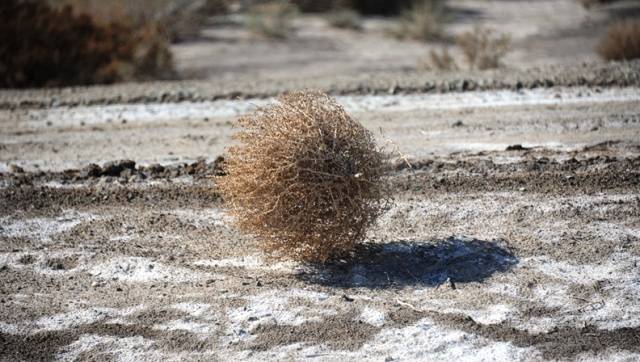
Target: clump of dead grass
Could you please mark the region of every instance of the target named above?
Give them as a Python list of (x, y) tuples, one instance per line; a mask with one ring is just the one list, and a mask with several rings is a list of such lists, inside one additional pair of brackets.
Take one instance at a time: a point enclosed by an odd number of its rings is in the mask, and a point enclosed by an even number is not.
[(412, 5), (401, 13), (398, 26), (392, 33), (396, 37), (402, 39), (406, 39), (423, 40), (428, 41), (442, 39), (444, 35), (445, 5), (443, 0), (418, 0)]
[(313, 92), (295, 92), (280, 97), (277, 103), (259, 110), (255, 114), (240, 118), (237, 123), (243, 128), (234, 136), (240, 145), (229, 148), (225, 161), (225, 176), (218, 179), (218, 187), (238, 228), (256, 237), (261, 248), (271, 256), (309, 262), (320, 262), (349, 253), (365, 236), (365, 232), (385, 207), (388, 199), (383, 176), (387, 169), (387, 157), (377, 148), (373, 135), (350, 117), (337, 102), (325, 94)]
[(337, 28), (343, 29), (358, 30), (362, 30), (362, 18), (355, 10), (344, 8), (339, 9), (335, 9), (327, 14), (327, 19), (330, 25)]
[(149, 24), (153, 24), (162, 29), (162, 33), (172, 42), (180, 42), (199, 38), (202, 27), (206, 24), (208, 16), (224, 14), (229, 10), (232, 0), (134, 0), (46, 0), (52, 8), (60, 8), (67, 6), (71, 6), (77, 14), (89, 14), (96, 20), (103, 23), (120, 22), (125, 22), (136, 28)]
[(264, 3), (258, 3), (254, 4), (250, 7), (247, 22), (247, 26), (250, 32), (259, 37), (275, 39), (283, 39), (289, 37), (294, 30), (293, 24), (293, 20), (299, 12), (296, 6), (287, 0), (275, 0)]
[(430, 50), (429, 55), (426, 61), (421, 66), (426, 69), (435, 69), (439, 70), (448, 71), (458, 70), (459, 68), (454, 58), (450, 53), (448, 47), (443, 47), (439, 52), (435, 50)]
[(607, 60), (628, 60), (640, 58), (640, 17), (633, 19), (627, 19), (616, 22), (609, 27), (605, 35), (600, 41), (596, 50), (601, 57)]
[(501, 66), (501, 61), (510, 49), (511, 40), (509, 36), (505, 34), (497, 34), (492, 30), (488, 28), (477, 28), (472, 31), (464, 33), (457, 38), (457, 44), (460, 48), (470, 69), (477, 69), (481, 70), (497, 68)]
[[(490, 29), (481, 27), (477, 27), (472, 31), (466, 32), (460, 35), (456, 39), (456, 53), (461, 53), (469, 70), (477, 69), (482, 70), (497, 68), (502, 66), (502, 60), (510, 49), (510, 38), (505, 34), (496, 34)], [(439, 50), (431, 50), (428, 55), (419, 66), (426, 69), (433, 69), (447, 71), (457, 70), (461, 68), (455, 58), (450, 52), (448, 47), (443, 47)]]

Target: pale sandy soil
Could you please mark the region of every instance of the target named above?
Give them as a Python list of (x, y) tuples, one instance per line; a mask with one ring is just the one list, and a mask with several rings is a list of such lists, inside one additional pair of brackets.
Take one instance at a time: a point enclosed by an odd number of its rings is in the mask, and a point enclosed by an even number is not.
[[(234, 231), (213, 188), (214, 160), (230, 144), (232, 118), (272, 99), (148, 104), (126, 104), (6, 110), (0, 130), (2, 145), (0, 240), (0, 304), (0, 355), (2, 359), (117, 360), (271, 360), (294, 359), (335, 360), (353, 359), (374, 360), (633, 360), (639, 358), (640, 272), (640, 121), (638, 88), (557, 87), (533, 90), (373, 96), (343, 96), (339, 99), (355, 118), (409, 157), (416, 170), (409, 170), (401, 163), (391, 176), (396, 202), (369, 234), (369, 248), (356, 253), (354, 260), (321, 267), (264, 260), (251, 239)], [(122, 158), (134, 159), (139, 166), (102, 176), (77, 169)], [(141, 167), (160, 162), (168, 170)], [(200, 157), (206, 162), (186, 166)]]
[[(337, 99), (384, 144), (387, 139), (401, 148), (402, 153), (414, 158), (442, 156), (455, 152), (502, 151), (510, 145), (521, 144), (526, 147), (538, 147), (554, 150), (574, 150), (592, 144), (613, 140), (635, 143), (640, 137), (637, 105), (640, 100), (640, 87), (596, 89), (585, 87), (560, 88), (513, 91), (480, 91), (461, 93), (364, 96), (341, 96)], [(12, 163), (30, 171), (41, 170), (61, 171), (67, 168), (80, 168), (91, 162), (99, 163), (117, 159), (132, 158), (140, 164), (192, 162), (202, 157), (210, 161), (223, 154), (224, 148), (230, 144), (234, 118), (275, 101), (271, 99), (202, 102), (66, 107), (26, 110), (0, 110), (4, 152), (0, 158), (0, 171), (8, 169)]]

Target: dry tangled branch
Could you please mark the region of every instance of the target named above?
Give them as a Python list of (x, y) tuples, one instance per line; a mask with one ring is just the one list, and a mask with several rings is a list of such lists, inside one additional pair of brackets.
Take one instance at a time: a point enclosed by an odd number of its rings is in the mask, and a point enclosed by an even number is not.
[(218, 187), (239, 229), (255, 236), (263, 250), (272, 256), (310, 262), (324, 262), (331, 258), (342, 256), (351, 251), (364, 238), (367, 227), (372, 224), (388, 203), (387, 190), (383, 178), (388, 163), (386, 157), (377, 147), (372, 134), (349, 116), (341, 106), (325, 94), (313, 92), (295, 92), (280, 97), (277, 104), (258, 110), (255, 114), (239, 119), (238, 124), (243, 128), (234, 136), (240, 143), (228, 149), (225, 168), (227, 175), (218, 179)]

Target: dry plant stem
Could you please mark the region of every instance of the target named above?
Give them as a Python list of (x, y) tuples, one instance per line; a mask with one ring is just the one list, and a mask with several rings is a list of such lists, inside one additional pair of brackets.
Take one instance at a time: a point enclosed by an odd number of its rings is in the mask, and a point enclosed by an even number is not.
[(228, 175), (219, 179), (218, 187), (237, 226), (242, 231), (255, 235), (262, 249), (272, 256), (311, 262), (324, 262), (330, 258), (342, 256), (353, 250), (356, 244), (364, 239), (367, 227), (371, 225), (386, 205), (389, 197), (383, 179), (388, 163), (385, 155), (377, 149), (372, 134), (348, 116), (341, 106), (324, 94), (312, 92), (296, 92), (280, 97), (278, 103), (238, 120), (241, 129), (236, 135), (239, 145), (229, 148), (225, 168)]
[(416, 312), (422, 313), (425, 311), (423, 310), (418, 308), (411, 304), (407, 302), (405, 302), (399, 299), (396, 299), (396, 302), (401, 306), (406, 307)]

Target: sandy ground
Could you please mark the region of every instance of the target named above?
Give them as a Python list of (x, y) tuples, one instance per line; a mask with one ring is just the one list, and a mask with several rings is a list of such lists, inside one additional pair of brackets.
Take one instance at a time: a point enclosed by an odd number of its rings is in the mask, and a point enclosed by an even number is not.
[(264, 260), (251, 239), (234, 231), (214, 190), (212, 176), (218, 172), (216, 159), (230, 143), (233, 118), (271, 100), (261, 99), (146, 104), (123, 104), (4, 109), (0, 128), (1, 139), (0, 240), (0, 358), (4, 360), (159, 360), (437, 360), (634, 360), (640, 358), (640, 89), (636, 87), (553, 87), (547, 88), (402, 95), (348, 95), (337, 98), (353, 115), (391, 147), (397, 147), (411, 159), (412, 169), (400, 162), (391, 177), (396, 203), (371, 231), (366, 245), (350, 259), (322, 267)]
[[(503, 151), (510, 145), (566, 151), (611, 140), (635, 143), (640, 137), (638, 107), (640, 100), (640, 87), (611, 88), (573, 87), (555, 87), (515, 91), (509, 90), (438, 94), (341, 96), (336, 98), (367, 127), (377, 135), (379, 142), (391, 149), (398, 146), (403, 154), (415, 158), (445, 156), (457, 152)], [(193, 162), (200, 158), (212, 161), (232, 142), (233, 119), (275, 100), (268, 98), (229, 101), (166, 103), (158, 104), (104, 105), (18, 110), (0, 110), (0, 116), (6, 120), (0, 124), (0, 131), (4, 135), (3, 154), (0, 158), (0, 172), (9, 170), (12, 164), (29, 171), (62, 171), (68, 168), (81, 168), (87, 164), (130, 158), (145, 166), (155, 163), (169, 164)], [(509, 161), (515, 158), (512, 153), (495, 155), (495, 159)]]
[[(301, 18), (294, 39), (278, 43), (252, 39), (234, 26), (205, 29), (201, 41), (175, 46), (179, 69), (202, 80), (0, 92), (0, 361), (34, 360), (93, 361), (222, 360), (414, 361), (433, 360), (534, 361), (544, 360), (629, 361), (640, 360), (640, 62), (604, 63), (593, 57), (592, 47), (604, 25), (614, 17), (637, 12), (637, 1), (586, 12), (573, 1), (451, 1), (456, 15), (446, 27), (456, 34), (483, 22), (513, 35), (514, 49), (507, 58), (508, 68), (491, 71), (442, 73), (416, 70), (416, 62), (432, 45), (399, 42), (384, 35), (389, 19), (369, 19), (361, 33), (329, 29), (320, 17)], [(397, 160), (390, 176), (395, 201), (351, 258), (322, 266), (265, 260), (251, 238), (235, 231), (214, 188), (220, 160), (232, 140), (234, 118), (273, 101), (279, 92), (309, 87), (329, 92), (390, 151), (401, 153), (411, 164)]]

